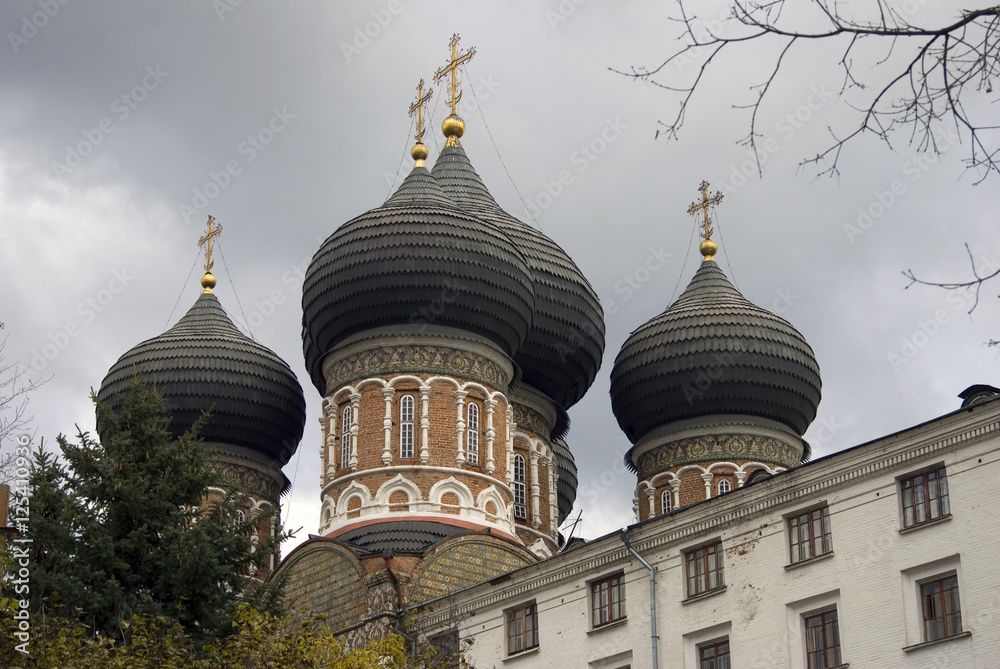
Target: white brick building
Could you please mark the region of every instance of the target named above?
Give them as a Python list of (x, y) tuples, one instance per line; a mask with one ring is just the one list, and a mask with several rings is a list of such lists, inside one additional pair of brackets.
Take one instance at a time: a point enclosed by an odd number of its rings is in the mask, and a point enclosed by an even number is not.
[[(732, 492), (642, 522), (501, 577), (423, 604), (411, 612), (425, 639), (456, 632), (474, 667), (555, 667), (608, 668), (653, 667), (650, 616), (650, 573), (626, 548), (623, 536), (655, 571), (656, 646), (659, 667), (695, 668), (912, 667), (1000, 667), (1000, 582), (996, 479), (1000, 478), (1000, 396), (987, 399), (921, 425), (749, 484)], [(701, 582), (689, 563), (711, 556), (711, 546), (720, 546), (723, 563), (718, 583)], [(622, 607), (594, 605), (600, 581), (620, 575), (625, 598)], [(803, 516), (829, 532), (816, 531), (797, 562), (792, 559), (793, 528)], [(838, 634), (811, 641), (820, 651), (807, 659), (807, 624), (823, 627)], [(957, 597), (945, 602), (935, 591), (952, 592), (957, 584)], [(911, 498), (907, 489), (914, 485), (930, 494)]]

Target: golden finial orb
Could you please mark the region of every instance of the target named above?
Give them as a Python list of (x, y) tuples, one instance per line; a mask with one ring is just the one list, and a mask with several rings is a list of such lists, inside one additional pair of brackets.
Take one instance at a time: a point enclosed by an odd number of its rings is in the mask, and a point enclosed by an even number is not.
[(425, 166), (425, 160), (429, 154), (426, 146), (422, 143), (416, 143), (411, 150), (411, 156), (415, 161), (415, 166)]
[(463, 120), (456, 115), (450, 115), (443, 120), (442, 127), (442, 132), (448, 139), (448, 146), (453, 140), (455, 141), (463, 135), (465, 130), (465, 124)]
[(203, 293), (213, 293), (212, 289), (216, 286), (216, 279), (212, 273), (208, 272), (201, 278), (201, 284), (203, 288)]
[(714, 256), (718, 249), (717, 244), (711, 240), (704, 240), (699, 247), (699, 251), (703, 256), (703, 260), (707, 261), (710, 260), (714, 260)]

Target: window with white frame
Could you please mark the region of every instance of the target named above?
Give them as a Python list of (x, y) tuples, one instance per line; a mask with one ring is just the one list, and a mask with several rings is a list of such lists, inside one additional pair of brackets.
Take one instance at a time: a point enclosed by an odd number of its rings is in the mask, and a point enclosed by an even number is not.
[(933, 521), (950, 515), (950, 506), (946, 468), (941, 466), (936, 468), (903, 478), (899, 480), (902, 503), (904, 529)]
[(661, 492), (661, 513), (665, 514), (670, 512), (672, 509), (672, 494), (671, 490), (665, 490)]
[(473, 402), (469, 402), (467, 409), (467, 463), (471, 465), (477, 465), (479, 461), (479, 406)]
[(353, 412), (351, 406), (346, 406), (342, 414), (341, 457), (340, 464), (341, 468), (347, 468), (349, 465), (351, 449), (351, 435)]
[(727, 493), (731, 491), (731, 485), (730, 481), (726, 479), (721, 479), (718, 484), (718, 493), (719, 495)]
[(403, 395), (400, 399), (399, 441), (400, 449), (400, 459), (408, 459), (414, 457), (414, 397), (411, 395)]
[(524, 521), (527, 517), (526, 511), (525, 478), (525, 461), (522, 455), (518, 454), (513, 457), (513, 478), (512, 487), (514, 495), (514, 518)]

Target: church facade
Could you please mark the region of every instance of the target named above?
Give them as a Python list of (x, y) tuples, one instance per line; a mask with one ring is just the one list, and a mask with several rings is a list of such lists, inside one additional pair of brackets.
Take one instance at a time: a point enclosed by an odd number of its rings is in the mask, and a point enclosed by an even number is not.
[[(625, 463), (638, 477), (634, 497), (637, 524), (590, 542), (568, 541), (558, 532), (576, 501), (576, 468), (567, 435), (569, 410), (591, 387), (603, 359), (605, 324), (599, 300), (582, 272), (556, 242), (505, 212), (490, 194), (460, 142), (466, 123), (457, 115), (459, 66), (476, 52), (459, 53), (457, 35), (436, 80), (445, 81), (451, 113), (441, 125), (446, 144), (430, 168), (424, 136), (424, 81), (410, 110), (417, 118), (412, 170), (387, 201), (335, 228), (313, 257), (303, 284), (302, 340), (306, 368), (322, 402), (319, 432), (308, 447), (320, 449), (320, 528), (305, 542), (256, 576), (285, 579), (286, 608), (320, 613), (349, 643), (361, 643), (394, 631), (449, 651), (462, 648), (473, 666), (674, 667), (989, 667), (1000, 651), (998, 578), (991, 562), (999, 543), (988, 498), (997, 472), (1000, 392), (986, 385), (968, 389), (962, 409), (915, 428), (811, 462), (806, 433), (822, 395), (819, 365), (806, 339), (788, 322), (743, 298), (715, 261), (710, 210), (723, 198), (704, 183), (689, 213), (700, 218), (702, 262), (679, 299), (630, 335), (611, 368), (611, 408), (631, 446)], [(276, 506), (288, 484), (280, 470), (300, 444), (304, 420), (303, 391), (285, 362), (236, 330), (214, 295), (209, 251), (203, 294), (175, 327), (127, 352), (106, 376), (99, 397), (112, 403), (136, 370), (156, 381), (181, 432), (208, 406), (216, 407), (202, 435), (217, 453), (223, 495), (227, 476), (252, 492), (249, 513)]]

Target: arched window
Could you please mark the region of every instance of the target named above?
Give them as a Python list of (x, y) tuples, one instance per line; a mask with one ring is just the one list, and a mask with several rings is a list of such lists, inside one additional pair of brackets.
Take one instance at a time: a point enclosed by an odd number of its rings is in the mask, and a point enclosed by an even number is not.
[(670, 490), (664, 490), (661, 494), (661, 513), (666, 514), (672, 510), (672, 494)]
[(346, 406), (343, 412), (342, 429), (342, 444), (340, 464), (341, 468), (347, 468), (349, 464), (351, 449), (351, 433), (353, 414), (351, 406)]
[(513, 467), (514, 476), (512, 486), (514, 494), (514, 515), (516, 519), (524, 520), (527, 518), (525, 502), (525, 464), (524, 457), (518, 454), (514, 456)]
[(719, 482), (718, 487), (718, 494), (722, 494), (727, 493), (731, 491), (731, 484), (729, 480), (724, 479)]
[(243, 524), (246, 519), (245, 512), (242, 510), (236, 510), (236, 520), (238, 524)]
[(403, 395), (400, 400), (400, 430), (399, 434), (400, 452), (400, 458), (414, 458), (414, 399), (412, 395)]
[(479, 445), (479, 406), (473, 402), (468, 405), (467, 418), (467, 462), (471, 465), (478, 465)]

